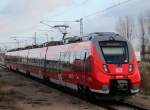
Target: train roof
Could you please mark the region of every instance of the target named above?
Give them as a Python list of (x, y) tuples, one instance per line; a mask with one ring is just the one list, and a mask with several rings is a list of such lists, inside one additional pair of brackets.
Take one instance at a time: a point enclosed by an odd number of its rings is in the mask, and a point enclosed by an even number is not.
[(120, 36), (120, 35), (113, 32), (93, 32), (95, 33), (91, 33), (88, 35), (89, 39), (94, 40), (103, 41), (110, 40), (114, 40), (127, 41), (125, 38)]
[(114, 40), (127, 41), (127, 39), (124, 39), (126, 38), (120, 36), (120, 35), (113, 32), (96, 32), (92, 33), (85, 35), (82, 37), (75, 36), (71, 38), (68, 39), (67, 37), (67, 42), (64, 43), (73, 43), (78, 42), (91, 41), (98, 40), (99, 41)]
[(39, 48), (50, 46), (63, 45), (73, 43), (80, 42), (91, 41), (95, 42), (96, 41), (104, 41), (108, 40), (111, 41), (109, 40), (115, 41), (113, 40), (123, 41), (127, 41), (127, 39), (124, 39), (126, 38), (120, 36), (120, 35), (113, 32), (96, 32), (92, 33), (85, 35), (82, 37), (77, 36), (71, 37), (67, 37), (69, 38), (64, 39), (64, 41), (56, 41), (46, 42), (40, 45), (36, 45), (28, 46), (24, 48), (20, 48), (9, 50), (9, 52), (14, 51), (24, 50), (28, 49)]

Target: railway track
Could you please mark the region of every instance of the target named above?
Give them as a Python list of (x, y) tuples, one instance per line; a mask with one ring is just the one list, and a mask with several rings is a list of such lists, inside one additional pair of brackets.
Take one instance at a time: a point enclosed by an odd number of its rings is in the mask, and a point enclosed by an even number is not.
[(115, 101), (105, 101), (101, 103), (96, 102), (92, 104), (95, 104), (102, 107), (107, 108), (109, 110), (150, 110), (150, 108), (146, 107), (131, 103), (132, 102), (123, 101), (119, 101), (113, 100)]
[(127, 106), (129, 106), (137, 110), (150, 110), (150, 108), (141, 106), (136, 104), (130, 103), (132, 102), (124, 101), (122, 102), (121, 103)]
[[(75, 92), (68, 88), (67, 89), (63, 87), (61, 87), (58, 85), (52, 83), (48, 83), (40, 79), (34, 77), (30, 77), (30, 79), (37, 81), (43, 84), (48, 86), (59, 90), (65, 93), (66, 94), (68, 94), (74, 96), (83, 100), (89, 102), (93, 104), (101, 107), (107, 110), (124, 110), (122, 109), (127, 110), (150, 110), (150, 108), (147, 108), (136, 104), (130, 103), (132, 102), (122, 101), (100, 101), (98, 100), (90, 101), (86, 99), (80, 97), (82, 96), (77, 95)], [(0, 65), (0, 67), (5, 69), (7, 68), (3, 65)], [(19, 72), (13, 72), (20, 75), (25, 76), (24, 74), (20, 74)]]

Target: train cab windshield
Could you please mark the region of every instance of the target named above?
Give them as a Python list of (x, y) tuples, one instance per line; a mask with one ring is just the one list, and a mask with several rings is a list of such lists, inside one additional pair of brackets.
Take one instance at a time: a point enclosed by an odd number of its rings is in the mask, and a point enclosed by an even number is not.
[(112, 64), (121, 64), (128, 63), (128, 50), (126, 42), (100, 42), (100, 46), (105, 60), (107, 62), (105, 63)]

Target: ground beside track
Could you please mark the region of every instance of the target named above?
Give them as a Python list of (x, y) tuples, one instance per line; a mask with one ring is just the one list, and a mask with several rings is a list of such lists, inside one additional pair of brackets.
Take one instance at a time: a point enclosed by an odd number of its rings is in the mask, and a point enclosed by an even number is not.
[(1, 74), (0, 81), (0, 110), (105, 110), (105, 109), (99, 106), (97, 106), (70, 95), (68, 95), (58, 90), (49, 87), (31, 79), (27, 79), (27, 78), (20, 75), (4, 69), (0, 68), (0, 76)]
[[(95, 104), (89, 103), (76, 97), (63, 93), (63, 92), (53, 88), (47, 86), (39, 82), (28, 78), (10, 71), (0, 68), (0, 110), (103, 110), (111, 108), (109, 109), (113, 110), (132, 110), (132, 108), (116, 104), (117, 103), (111, 104), (103, 103), (101, 104)], [(128, 100), (128, 101), (135, 102), (142, 106), (150, 107), (150, 99), (149, 97), (139, 96), (134, 96), (133, 98)], [(111, 107), (106, 107), (107, 105)], [(113, 108), (115, 109), (110, 109)]]
[(126, 100), (126, 102), (128, 102), (132, 104), (138, 105), (146, 108), (149, 108), (149, 110), (150, 110), (150, 100), (150, 96), (138, 95), (136, 95)]

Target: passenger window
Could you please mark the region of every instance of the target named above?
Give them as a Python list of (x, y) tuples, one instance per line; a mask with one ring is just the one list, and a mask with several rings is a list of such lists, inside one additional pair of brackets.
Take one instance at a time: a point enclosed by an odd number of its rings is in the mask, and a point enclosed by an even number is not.
[(70, 64), (70, 53), (66, 52), (65, 54), (65, 58), (63, 59), (65, 59), (64, 64), (65, 62), (64, 66), (66, 66), (63, 68), (69, 69), (70, 67), (69, 68)]
[(81, 53), (81, 60), (84, 61), (85, 57), (85, 52), (83, 50)]
[(73, 69), (76, 71), (82, 71), (81, 62), (82, 64), (81, 57), (81, 52), (75, 52), (75, 58), (73, 64)]
[(76, 52), (76, 56), (75, 59), (77, 60), (81, 60), (81, 52)]
[(67, 54), (65, 53), (61, 53), (60, 59), (62, 67), (63, 68), (67, 68)]
[(74, 53), (70, 53), (70, 64), (73, 64), (74, 60)]
[(85, 54), (85, 72), (90, 72), (91, 70), (91, 57), (88, 49), (87, 51), (86, 49)]

